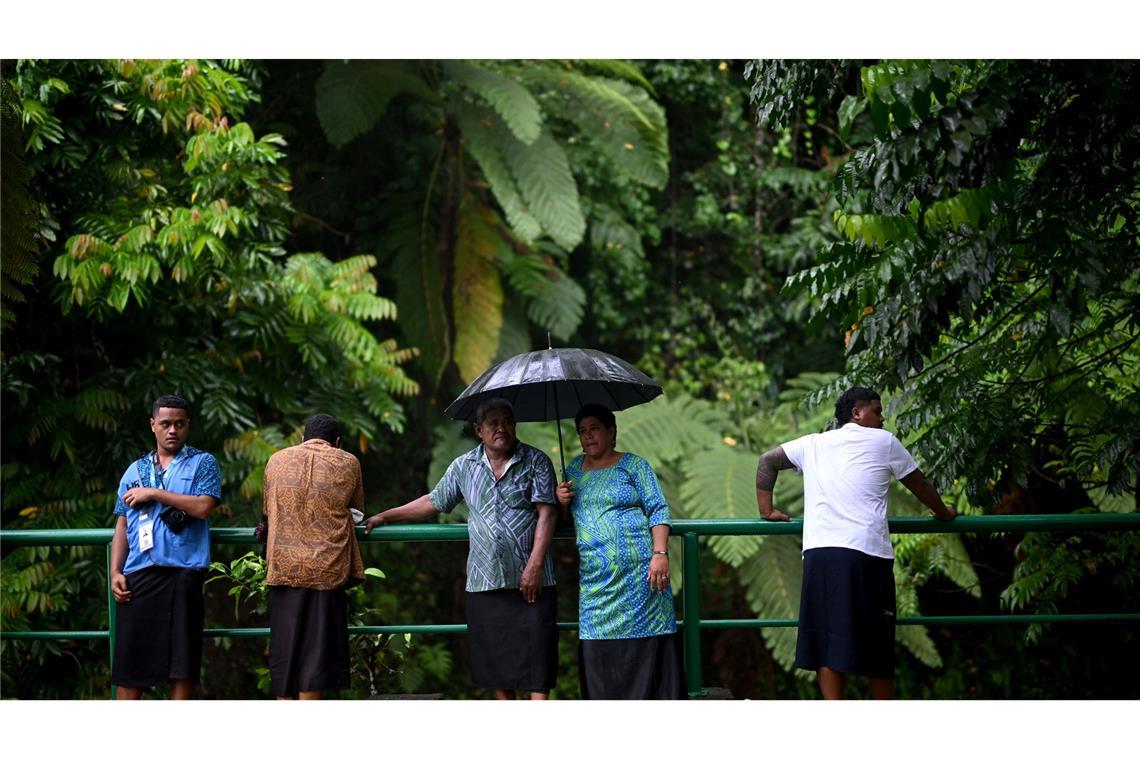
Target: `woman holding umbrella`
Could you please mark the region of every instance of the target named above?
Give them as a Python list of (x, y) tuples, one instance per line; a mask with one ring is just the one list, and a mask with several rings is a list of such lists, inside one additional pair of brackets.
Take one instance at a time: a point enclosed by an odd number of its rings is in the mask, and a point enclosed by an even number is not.
[(559, 485), (556, 495), (561, 505), (571, 507), (580, 559), (579, 672), (583, 699), (683, 699), (686, 695), (681, 652), (676, 635), (676, 617), (670, 588), (667, 543), (670, 530), (668, 507), (649, 462), (634, 454), (616, 451), (616, 422), (613, 412), (599, 404), (585, 404), (575, 418), (583, 454), (572, 460), (566, 470), (568, 480)]

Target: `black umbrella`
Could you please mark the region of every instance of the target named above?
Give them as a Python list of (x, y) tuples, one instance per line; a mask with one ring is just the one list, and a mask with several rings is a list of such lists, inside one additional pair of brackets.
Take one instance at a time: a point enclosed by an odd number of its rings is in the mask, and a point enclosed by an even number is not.
[[(553, 348), (514, 356), (494, 365), (473, 381), (445, 411), (456, 420), (474, 421), (477, 408), (490, 398), (504, 398), (512, 403), (517, 421), (558, 421), (564, 416), (574, 415), (586, 403), (600, 403), (614, 412), (652, 400), (663, 392), (659, 384), (627, 362), (604, 352), (577, 348)], [(566, 475), (560, 423), (558, 429), (560, 457), (564, 480)]]

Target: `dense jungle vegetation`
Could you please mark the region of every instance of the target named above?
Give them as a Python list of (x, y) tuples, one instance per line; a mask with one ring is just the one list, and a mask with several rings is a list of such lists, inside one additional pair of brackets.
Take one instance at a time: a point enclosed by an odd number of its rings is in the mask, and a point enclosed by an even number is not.
[[(441, 411), (476, 376), (499, 359), (548, 345), (599, 348), (632, 362), (664, 385), (665, 397), (618, 414), (621, 447), (650, 459), (678, 518), (755, 517), (756, 455), (784, 440), (825, 428), (837, 392), (855, 383), (881, 390), (892, 428), (963, 514), (1136, 512), (1140, 468), (1140, 312), (1140, 68), (1133, 61), (870, 61), (568, 60), (392, 61), (3, 61), (2, 378), (2, 528), (110, 528), (115, 487), (125, 465), (154, 445), (146, 422), (153, 397), (175, 391), (192, 402), (192, 444), (220, 458), (225, 488), (214, 526), (252, 526), (259, 518), (263, 467), (270, 453), (298, 441), (307, 414), (334, 413), (348, 429), (345, 447), (361, 458), (369, 514), (420, 496), (475, 438)], [(899, 614), (1140, 611), (1140, 534), (1126, 533), (895, 535)], [(1135, 624), (898, 627), (900, 698), (1137, 698), (1137, 685), (1119, 663), (1135, 660)], [(107, 578), (102, 547), (5, 549), (0, 620), (5, 631), (105, 628)], [(381, 571), (351, 593), (354, 620), (368, 624), (463, 622), (464, 544), (368, 543), (364, 563)], [(701, 561), (704, 617), (796, 617), (801, 566), (798, 537), (711, 538)], [(469, 683), (462, 636), (355, 636), (353, 697), (409, 692), (484, 699)], [(792, 670), (795, 629), (706, 631), (702, 636), (704, 682), (750, 698), (815, 698), (815, 682)], [(3, 641), (2, 696), (24, 698), (106, 697), (110, 685), (105, 642)], [(207, 627), (266, 624), (256, 547), (218, 546), (207, 594)], [(202, 698), (267, 698), (264, 639), (206, 640)], [(572, 542), (556, 542), (561, 620), (576, 620), (576, 560)], [(558, 699), (578, 696), (575, 636), (563, 632)], [(519, 438), (551, 452), (557, 445), (553, 424), (520, 424)], [(802, 511), (800, 480), (781, 477), (775, 499), (794, 516)], [(920, 506), (904, 490), (892, 491), (893, 514), (921, 514)], [(565, 424), (568, 457), (578, 445)]]

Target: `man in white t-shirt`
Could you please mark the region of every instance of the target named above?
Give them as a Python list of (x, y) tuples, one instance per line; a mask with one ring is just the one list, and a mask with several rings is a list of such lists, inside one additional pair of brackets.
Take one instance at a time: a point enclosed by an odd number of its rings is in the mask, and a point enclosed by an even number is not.
[(772, 507), (772, 493), (779, 470), (795, 468), (804, 476), (803, 578), (796, 660), (797, 667), (816, 670), (824, 699), (842, 699), (846, 674), (867, 675), (874, 698), (891, 698), (894, 691), (894, 645), (895, 595), (892, 548), (887, 525), (887, 492), (891, 477), (896, 478), (940, 519), (952, 520), (957, 512), (944, 504), (934, 486), (923, 476), (914, 459), (893, 434), (882, 429), (884, 419), (880, 395), (866, 388), (854, 387), (845, 392), (836, 403), (837, 429), (789, 441), (761, 456), (757, 470), (757, 501), (761, 516), (767, 520), (789, 520), (788, 515)]

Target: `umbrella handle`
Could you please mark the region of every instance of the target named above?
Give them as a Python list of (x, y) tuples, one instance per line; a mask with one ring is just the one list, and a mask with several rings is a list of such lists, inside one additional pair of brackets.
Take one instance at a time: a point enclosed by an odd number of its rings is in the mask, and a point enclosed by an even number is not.
[[(556, 416), (555, 421), (559, 444), (559, 452), (562, 477), (562, 482), (566, 482), (567, 478), (564, 456), (560, 414), (558, 406), (557, 391), (554, 392), (554, 401)], [(549, 332), (548, 339), (549, 341)]]
[(556, 419), (555, 421), (558, 433), (559, 445), (559, 452), (562, 477), (562, 482), (567, 481), (567, 475), (564, 458), (562, 437), (560, 419)]

